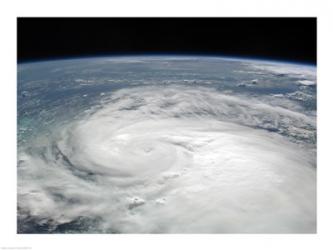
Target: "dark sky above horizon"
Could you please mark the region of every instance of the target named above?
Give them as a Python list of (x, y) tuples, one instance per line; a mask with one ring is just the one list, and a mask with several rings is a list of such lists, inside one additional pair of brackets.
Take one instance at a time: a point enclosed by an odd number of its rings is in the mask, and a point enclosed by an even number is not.
[(276, 60), (293, 61), (316, 64), (316, 18), (17, 18), (17, 51), (18, 61), (36, 60), (58, 58), (110, 55), (137, 54), (197, 54), (218, 55), (259, 58)]

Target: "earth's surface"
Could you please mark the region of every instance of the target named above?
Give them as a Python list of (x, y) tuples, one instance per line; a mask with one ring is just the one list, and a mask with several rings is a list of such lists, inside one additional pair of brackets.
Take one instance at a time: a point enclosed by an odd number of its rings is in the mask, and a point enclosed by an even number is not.
[(151, 57), (117, 57), (46, 61), (18, 64), (18, 233), (312, 233), (316, 231), (316, 68), (312, 66), (262, 61), (208, 57), (155, 56)]

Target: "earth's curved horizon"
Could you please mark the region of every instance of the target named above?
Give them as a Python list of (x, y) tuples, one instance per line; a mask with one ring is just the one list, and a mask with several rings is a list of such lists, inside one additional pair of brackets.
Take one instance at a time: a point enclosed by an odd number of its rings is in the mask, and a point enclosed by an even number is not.
[(312, 61), (300, 60), (284, 59), (273, 57), (270, 58), (268, 57), (242, 56), (238, 55), (233, 56), (231, 55), (216, 54), (198, 53), (179, 53), (181, 54), (173, 53), (148, 53), (150, 54), (143, 53), (134, 53), (124, 54), (95, 54), (80, 56), (76, 55), (68, 56), (54, 56), (37, 58), (23, 59), (18, 60), (18, 65), (37, 63), (44, 63), (46, 62), (82, 60), (100, 59), (139, 58), (175, 58), (192, 59), (196, 58), (217, 59), (221, 59), (233, 61), (239, 61), (258, 62), (276, 64), (294, 65), (310, 67), (316, 67), (317, 63)]
[(229, 57), (182, 55), (150, 55), (146, 56), (126, 56), (71, 58), (22, 63), (18, 63), (18, 128), (17, 132), (18, 148), (18, 233), (316, 233), (316, 65), (311, 65)]

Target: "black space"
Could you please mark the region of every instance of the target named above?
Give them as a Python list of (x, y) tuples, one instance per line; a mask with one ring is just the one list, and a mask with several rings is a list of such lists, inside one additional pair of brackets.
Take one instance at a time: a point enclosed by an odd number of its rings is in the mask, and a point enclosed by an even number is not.
[(18, 62), (44, 59), (91, 56), (98, 55), (149, 54), (202, 54), (260, 58), (276, 60), (293, 61), (316, 64), (316, 18), (17, 18), (18, 44)]

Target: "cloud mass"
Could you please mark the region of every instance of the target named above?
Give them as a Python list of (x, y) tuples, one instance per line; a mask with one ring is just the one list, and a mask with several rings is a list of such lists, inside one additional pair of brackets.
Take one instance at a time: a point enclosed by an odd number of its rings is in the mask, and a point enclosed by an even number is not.
[(103, 94), (98, 105), (78, 114), (74, 119), (53, 126), (51, 135), (41, 135), (34, 138), (32, 146), (18, 148), (18, 203), (20, 211), (19, 220), (24, 221), (32, 217), (38, 225), (46, 224), (54, 228), (67, 223), (88, 221), (89, 227), (85, 232), (118, 233), (313, 233), (316, 229), (316, 176), (314, 147), (305, 142), (315, 140), (316, 124), (315, 118), (281, 106), (239, 94), (228, 94), (210, 87), (186, 86), (176, 84), (168, 86), (143, 86), (120, 89), (110, 94)]

